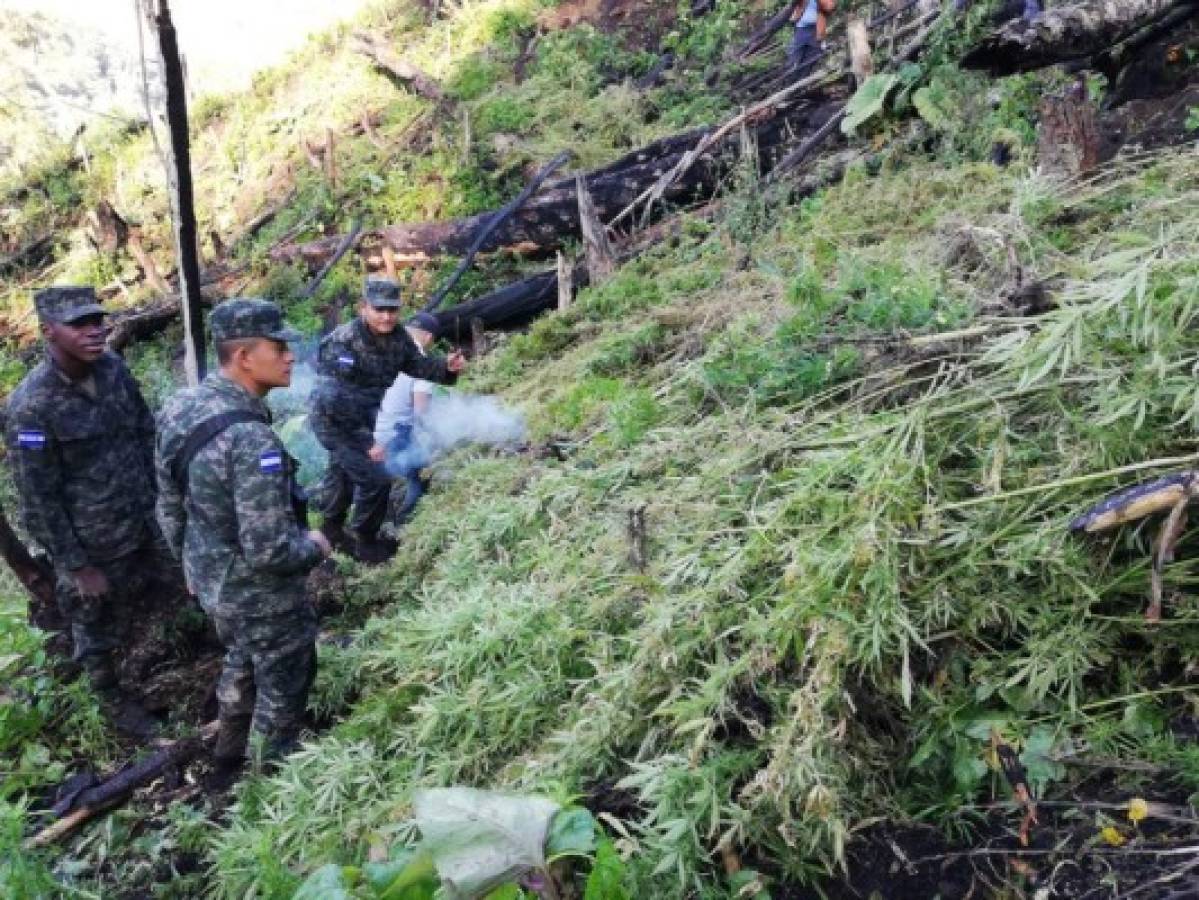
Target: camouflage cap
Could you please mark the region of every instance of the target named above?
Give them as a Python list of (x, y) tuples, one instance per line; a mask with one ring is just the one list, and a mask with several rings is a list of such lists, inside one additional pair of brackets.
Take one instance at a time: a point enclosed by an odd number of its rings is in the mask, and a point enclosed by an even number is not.
[(389, 278), (368, 278), (365, 282), (363, 292), (364, 299), (373, 307), (381, 309), (400, 308), (401, 304), (399, 283)]
[(255, 298), (232, 298), (219, 304), (210, 315), (209, 322), (213, 342), (218, 344), (231, 340), (251, 338), (265, 338), (282, 341), (299, 341), (304, 335), (284, 322), (282, 310), (274, 302)]
[(34, 296), (34, 302), (37, 315), (42, 322), (69, 323), (87, 316), (105, 313), (93, 287), (87, 286), (55, 286), (39, 290)]

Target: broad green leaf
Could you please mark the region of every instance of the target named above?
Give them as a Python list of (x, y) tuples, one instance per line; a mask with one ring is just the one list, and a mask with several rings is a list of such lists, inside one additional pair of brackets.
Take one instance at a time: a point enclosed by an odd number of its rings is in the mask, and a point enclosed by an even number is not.
[(439, 881), (431, 855), (416, 848), (403, 848), (393, 859), (386, 862), (366, 864), (363, 871), (368, 882), (382, 900), (432, 900), (439, 886)]
[(586, 882), (584, 893), (584, 900), (629, 900), (629, 896), (624, 886), (626, 867), (616, 850), (611, 840), (604, 838), (599, 843), (596, 849), (594, 864)]
[(1025, 741), (1020, 759), (1026, 770), (1030, 787), (1038, 797), (1049, 782), (1061, 779), (1064, 774), (1064, 767), (1052, 759), (1050, 755), (1056, 741), (1053, 729), (1043, 726), (1035, 729)]
[(574, 855), (579, 856), (592, 853), (596, 847), (596, 823), (590, 812), (582, 807), (570, 807), (561, 810), (554, 816), (546, 842), (546, 856), (551, 860), (564, 856)]
[(858, 127), (881, 112), (888, 94), (898, 82), (898, 76), (890, 73), (872, 75), (861, 85), (846, 105), (846, 115), (841, 125), (842, 133), (852, 136)]
[(912, 97), (912, 102), (918, 114), (930, 127), (937, 131), (942, 131), (947, 127), (950, 121), (948, 114), (938, 103), (938, 99), (935, 92), (928, 86), (924, 86), (915, 91)]
[(292, 900), (354, 900), (354, 895), (350, 892), (360, 876), (359, 870), (353, 867), (345, 867), (335, 864), (327, 864), (314, 871), (304, 882), (293, 896)]

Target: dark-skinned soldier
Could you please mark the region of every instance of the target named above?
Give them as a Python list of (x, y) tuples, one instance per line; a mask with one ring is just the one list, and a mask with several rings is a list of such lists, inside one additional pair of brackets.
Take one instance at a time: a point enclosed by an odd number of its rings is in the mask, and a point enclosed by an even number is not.
[(324, 517), (323, 531), (335, 542), (347, 536), (357, 558), (374, 563), (388, 557), (395, 547), (379, 540), (377, 535), (386, 515), (392, 479), (382, 464), (371, 458), (374, 424), (384, 394), (400, 373), (435, 383), (452, 383), (466, 363), (457, 351), (446, 358), (423, 355), (405, 329), (399, 326), (400, 292), (398, 284), (390, 279), (367, 278), (356, 319), (337, 328), (321, 341), (318, 357), (318, 381), (309, 418), (317, 438), (329, 454), (328, 470), (314, 493), (315, 505)]
[(41, 289), (34, 297), (46, 354), (9, 397), (6, 439), (23, 522), (30, 536), (47, 551), (56, 573), (58, 602), (71, 627), (75, 656), (97, 689), (114, 700), (119, 687), (115, 655), (124, 645), (128, 631), (129, 604), (167, 562), (154, 520), (155, 480), (153, 463), (154, 421), (137, 384), (120, 357), (106, 349), (104, 311), (91, 287), (64, 286)]
[(274, 388), (289, 386), (294, 356), (287, 343), (302, 336), (285, 324), (278, 306), (265, 300), (239, 298), (222, 302), (210, 315), (210, 329), (220, 368), (200, 385), (172, 397), (160, 414), (157, 458), (159, 522), (170, 549), (183, 560), (186, 582), (214, 623), (227, 652), (217, 688), (220, 727), (214, 755), (221, 766), (233, 768), (244, 759), (251, 730), (263, 737), (267, 757), (280, 757), (296, 745), (316, 665), (316, 613), (306, 594), (306, 574), (332, 551), (323, 534), (307, 530), (295, 503), (295, 466), (273, 429), (264, 397)]

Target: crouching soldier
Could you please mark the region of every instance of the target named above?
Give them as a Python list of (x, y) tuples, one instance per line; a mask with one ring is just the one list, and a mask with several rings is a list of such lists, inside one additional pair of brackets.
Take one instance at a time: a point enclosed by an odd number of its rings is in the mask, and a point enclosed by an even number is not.
[(220, 368), (200, 385), (175, 395), (160, 413), (157, 449), (158, 518), (170, 549), (183, 560), (186, 582), (214, 623), (227, 654), (217, 688), (220, 726), (215, 754), (218, 763), (232, 767), (244, 760), (250, 730), (263, 737), (267, 756), (281, 756), (295, 747), (315, 671), (317, 618), (305, 591), (306, 574), (331, 552), (323, 534), (307, 530), (296, 504), (295, 466), (273, 429), (264, 397), (271, 389), (290, 385), (294, 356), (287, 343), (302, 337), (284, 323), (278, 306), (262, 299), (232, 299), (221, 304), (211, 313), (210, 328)]
[[(9, 397), (6, 440), (23, 522), (30, 536), (47, 551), (56, 574), (58, 603), (71, 628), (75, 657), (106, 700), (120, 699), (115, 655), (127, 644), (130, 604), (168, 562), (155, 524), (154, 421), (138, 386), (120, 357), (106, 349), (105, 315), (93, 288), (69, 286), (43, 289), (34, 298), (46, 355)], [(141, 720), (134, 731), (149, 723)]]
[[(378, 540), (378, 532), (386, 516), (392, 478), (383, 465), (371, 458), (376, 417), (384, 394), (401, 372), (435, 383), (452, 383), (465, 365), (464, 357), (456, 352), (445, 358), (424, 355), (406, 330), (398, 326), (400, 291), (397, 283), (384, 278), (367, 279), (356, 319), (337, 328), (321, 342), (318, 359), (318, 378), (310, 419), (315, 435), (329, 454), (328, 468), (314, 498), (324, 518), (324, 531), (334, 542), (346, 535), (356, 556), (371, 563), (383, 560), (393, 552), (395, 547)], [(343, 530), (352, 502), (353, 510), (347, 529)]]

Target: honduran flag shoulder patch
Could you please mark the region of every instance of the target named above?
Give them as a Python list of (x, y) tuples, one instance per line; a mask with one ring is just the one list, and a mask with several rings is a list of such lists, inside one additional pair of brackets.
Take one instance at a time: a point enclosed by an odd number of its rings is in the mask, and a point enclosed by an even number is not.
[(46, 447), (47, 438), (44, 431), (33, 429), (23, 429), (18, 431), (18, 446), (21, 448), (35, 450), (42, 450)]
[(353, 367), (355, 361), (353, 356), (343, 354), (337, 357), (337, 362), (338, 366), (344, 369), (348, 369)]
[(281, 452), (277, 451), (268, 451), (260, 455), (259, 465), (261, 471), (270, 473), (283, 471), (283, 458)]

